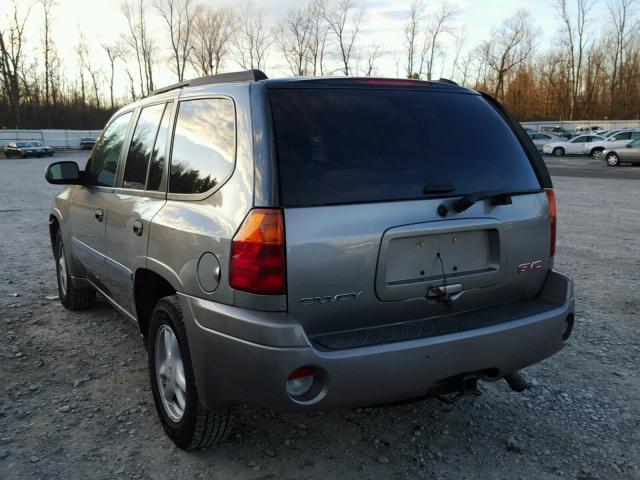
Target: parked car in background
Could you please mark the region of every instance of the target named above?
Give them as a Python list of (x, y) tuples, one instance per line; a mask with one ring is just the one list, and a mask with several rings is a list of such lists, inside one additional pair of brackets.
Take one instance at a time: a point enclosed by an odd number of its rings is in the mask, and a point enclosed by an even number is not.
[(31, 141), (31, 146), (36, 152), (36, 156), (40, 157), (47, 156), (53, 156), (54, 154), (54, 149), (51, 147), (39, 141), (33, 141), (32, 143)]
[(530, 135), (531, 134), (536, 133), (538, 132), (534, 129), (530, 127), (523, 127), (524, 131), (528, 134)]
[(626, 146), (631, 141), (640, 138), (640, 129), (629, 129), (627, 130), (620, 130), (607, 137), (603, 140), (585, 143), (583, 153), (591, 155), (595, 159), (602, 159), (602, 152), (604, 151)]
[(558, 136), (546, 133), (535, 132), (528, 135), (536, 147), (542, 153), (544, 145), (556, 141), (562, 141), (562, 139)]
[(95, 138), (89, 137), (82, 137), (80, 140), (80, 148), (84, 150), (89, 148), (89, 150), (93, 148), (96, 142)]
[(580, 135), (590, 133), (592, 133), (592, 127), (588, 126), (577, 126), (574, 131), (575, 136), (576, 135)]
[(38, 151), (36, 147), (32, 146), (32, 142), (11, 142), (4, 147), (4, 153), (7, 158), (24, 158), (38, 156)]
[(551, 134), (569, 139), (573, 137), (572, 133), (560, 126), (542, 126), (539, 131), (543, 133)]
[[(152, 395), (164, 430), (180, 449), (195, 450), (223, 439), (231, 405), (248, 403), (281, 411), (305, 411), (373, 405), (417, 397), (476, 392), (477, 381), (504, 378), (516, 392), (528, 387), (518, 370), (539, 362), (562, 349), (572, 332), (575, 302), (571, 278), (553, 269), (557, 228), (555, 195), (548, 170), (526, 135), (498, 101), (487, 95), (444, 82), (385, 79), (329, 78), (267, 79), (261, 71), (248, 71), (205, 77), (164, 88), (114, 113), (81, 172), (76, 162), (55, 162), (47, 169), (46, 180), (64, 185), (48, 218), (61, 303), (71, 311), (89, 308), (99, 292), (123, 314), (137, 323), (145, 341)], [(465, 141), (450, 142), (450, 131), (465, 130)]]
[(609, 166), (619, 166), (622, 162), (635, 163), (640, 163), (640, 137), (630, 142), (629, 142), (623, 147), (613, 148), (604, 150), (601, 155)]
[(580, 135), (569, 140), (564, 139), (559, 141), (548, 143), (544, 145), (542, 150), (544, 154), (557, 156), (572, 155), (582, 155), (584, 152), (584, 144), (590, 142), (604, 140), (604, 138), (596, 135)]

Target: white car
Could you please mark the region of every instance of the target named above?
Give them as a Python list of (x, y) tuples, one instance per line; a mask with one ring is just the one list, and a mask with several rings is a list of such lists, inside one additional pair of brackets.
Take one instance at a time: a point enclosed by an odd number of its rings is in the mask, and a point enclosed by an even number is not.
[(613, 149), (625, 146), (630, 141), (640, 138), (640, 129), (631, 129), (627, 130), (621, 130), (599, 141), (589, 142), (584, 144), (583, 153), (590, 155), (595, 159), (600, 159), (603, 151), (605, 150)]
[(588, 135), (581, 135), (568, 140), (564, 140), (548, 143), (543, 146), (543, 153), (545, 154), (557, 156), (584, 154), (584, 147), (585, 143), (601, 141), (605, 138), (597, 135), (586, 134)]

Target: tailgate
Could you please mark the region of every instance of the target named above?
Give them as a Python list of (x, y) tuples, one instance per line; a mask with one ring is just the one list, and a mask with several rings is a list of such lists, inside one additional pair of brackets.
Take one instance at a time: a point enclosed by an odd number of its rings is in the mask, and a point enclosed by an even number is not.
[[(490, 207), (492, 217), (486, 218), (487, 202), (480, 202), (453, 220), (441, 220), (435, 212), (440, 201), (434, 200), (286, 209), (288, 310), (309, 334), (336, 332), (434, 317), (533, 297), (539, 292), (549, 267), (549, 222), (547, 197), (542, 193), (515, 197), (512, 205)], [(443, 286), (446, 282), (452, 290), (453, 310), (429, 294), (430, 288)], [(541, 269), (518, 274), (518, 265), (541, 259)]]

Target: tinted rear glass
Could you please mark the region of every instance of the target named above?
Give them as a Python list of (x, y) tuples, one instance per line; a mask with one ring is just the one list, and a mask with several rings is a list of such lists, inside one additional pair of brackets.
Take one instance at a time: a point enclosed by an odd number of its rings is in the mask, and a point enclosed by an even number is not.
[(426, 183), (450, 183), (455, 189), (453, 196), (477, 191), (507, 189), (523, 190), (540, 189), (540, 184), (521, 145), (501, 116), (478, 95), (407, 90), (325, 89), (273, 89), (269, 91), (276, 139), (282, 205), (303, 206), (426, 198), (422, 192)]

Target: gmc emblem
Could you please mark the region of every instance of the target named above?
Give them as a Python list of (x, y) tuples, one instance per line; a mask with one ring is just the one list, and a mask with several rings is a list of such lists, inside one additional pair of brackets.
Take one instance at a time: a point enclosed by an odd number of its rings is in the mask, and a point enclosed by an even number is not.
[(518, 265), (518, 273), (528, 273), (533, 271), (542, 269), (543, 268), (543, 264), (542, 260), (535, 260), (535, 261), (524, 263)]

